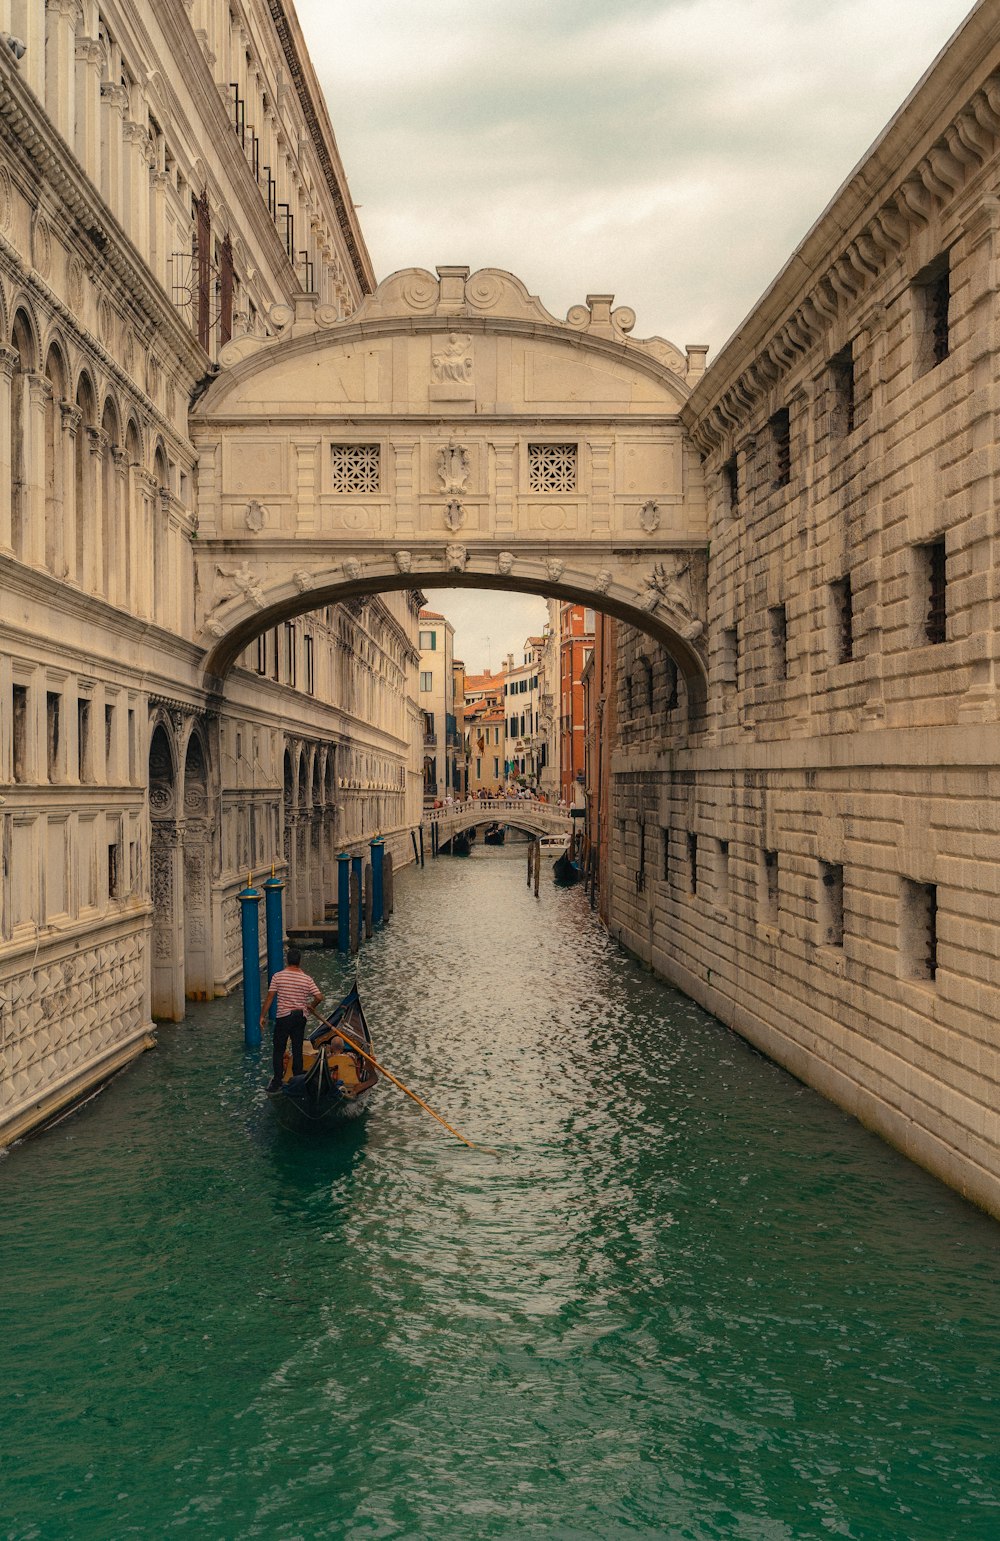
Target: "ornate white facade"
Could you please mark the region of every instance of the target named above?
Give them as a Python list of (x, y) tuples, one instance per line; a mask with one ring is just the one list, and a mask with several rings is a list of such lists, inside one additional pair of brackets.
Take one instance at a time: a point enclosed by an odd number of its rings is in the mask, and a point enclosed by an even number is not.
[[(221, 686), (206, 690), (197, 635), (198, 464), (187, 418), (228, 342), (281, 329), (305, 290), (326, 313), (349, 317), (374, 282), (324, 106), (293, 13), (263, 0), (97, 4), (4, 0), (0, 28), (20, 41), (0, 46), (0, 1133), (6, 1141), (145, 1045), (153, 1016), (180, 1017), (186, 998), (228, 990), (239, 976), (237, 892), (250, 872), (287, 871), (293, 918), (323, 918), (331, 854), (383, 831), (403, 861), (420, 812), (415, 594), (403, 592), (299, 616), (255, 640)], [(267, 516), (248, 501), (246, 529)]]

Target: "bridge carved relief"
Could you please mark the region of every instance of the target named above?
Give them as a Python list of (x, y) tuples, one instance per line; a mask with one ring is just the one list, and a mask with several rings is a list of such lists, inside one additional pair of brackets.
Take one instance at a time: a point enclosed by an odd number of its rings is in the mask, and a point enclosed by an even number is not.
[(271, 313), (277, 336), (235, 338), (220, 355), (221, 369), (191, 420), (199, 452), (198, 623), (209, 677), (221, 678), (254, 635), (296, 614), (367, 592), (452, 585), (515, 590), (563, 597), (615, 615), (662, 639), (682, 670), (693, 703), (704, 694), (707, 523), (700, 457), (681, 424), (679, 410), (704, 367), (704, 348), (679, 349), (660, 338), (633, 340), (634, 314), (607, 295), (591, 295), (560, 322), (508, 272), (445, 267), (394, 273), (345, 321), (309, 296)]

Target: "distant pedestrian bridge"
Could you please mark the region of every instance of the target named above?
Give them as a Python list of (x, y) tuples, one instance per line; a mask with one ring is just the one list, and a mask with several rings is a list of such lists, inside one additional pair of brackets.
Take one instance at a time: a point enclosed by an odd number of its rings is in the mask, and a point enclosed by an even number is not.
[(566, 809), (531, 799), (509, 798), (469, 799), (425, 811), (424, 822), (437, 826), (440, 840), (445, 841), (459, 831), (496, 823), (507, 825), (533, 835), (570, 835), (572, 822)]

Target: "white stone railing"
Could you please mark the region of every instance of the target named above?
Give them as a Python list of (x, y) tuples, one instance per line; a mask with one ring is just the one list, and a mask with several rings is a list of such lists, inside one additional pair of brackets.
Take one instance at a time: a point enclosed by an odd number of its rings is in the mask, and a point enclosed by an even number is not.
[(436, 825), (439, 829), (448, 833), (475, 825), (497, 822), (506, 823), (534, 833), (570, 834), (571, 822), (568, 809), (534, 799), (513, 797), (509, 798), (470, 799), (424, 810), (423, 823)]

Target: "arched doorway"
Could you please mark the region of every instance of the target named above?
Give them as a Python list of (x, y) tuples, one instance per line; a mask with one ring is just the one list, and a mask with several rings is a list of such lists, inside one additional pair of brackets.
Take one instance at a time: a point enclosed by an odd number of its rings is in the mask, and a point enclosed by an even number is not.
[(178, 834), (177, 781), (175, 754), (172, 738), (164, 724), (159, 721), (152, 732), (148, 759), (152, 906), (151, 1013), (155, 1019), (178, 1021), (184, 1017), (184, 970), (183, 875)]

